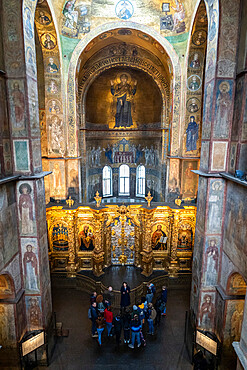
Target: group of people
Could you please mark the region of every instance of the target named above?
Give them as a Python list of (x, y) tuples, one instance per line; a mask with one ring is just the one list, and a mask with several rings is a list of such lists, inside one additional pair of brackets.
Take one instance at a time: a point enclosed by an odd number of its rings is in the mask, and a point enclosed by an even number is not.
[[(93, 292), (90, 298), (90, 307), (88, 311), (88, 317), (92, 322), (92, 337), (97, 339), (99, 346), (102, 346), (102, 334), (105, 328), (108, 337), (116, 336), (116, 343), (118, 347), (121, 342), (121, 335), (123, 330), (124, 343), (128, 344), (129, 348), (134, 349), (136, 342), (138, 347), (146, 345), (145, 334), (154, 335), (155, 326), (160, 324), (161, 316), (166, 316), (167, 290), (165, 286), (162, 287), (162, 291), (155, 301), (156, 291), (154, 284), (150, 283), (147, 287), (147, 293), (145, 297), (143, 297), (135, 304), (130, 309), (130, 288), (126, 282), (123, 282), (121, 289), (121, 294), (120, 311), (115, 315), (113, 315), (112, 306), (114, 299), (114, 294), (111, 286), (102, 294), (97, 295), (97, 293)], [(146, 327), (148, 327), (148, 331), (146, 334)]]

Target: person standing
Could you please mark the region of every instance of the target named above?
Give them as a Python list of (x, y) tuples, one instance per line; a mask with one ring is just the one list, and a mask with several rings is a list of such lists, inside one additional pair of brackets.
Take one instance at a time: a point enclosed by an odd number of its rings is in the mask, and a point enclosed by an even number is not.
[(114, 304), (114, 295), (112, 286), (109, 286), (107, 290), (105, 291), (103, 297), (104, 295), (104, 304), (107, 308), (107, 306), (112, 306), (110, 305)]
[(90, 311), (90, 316), (91, 316), (90, 318), (92, 322), (92, 336), (93, 338), (99, 336), (96, 333), (97, 326), (96, 325), (96, 321), (98, 317), (97, 305), (96, 302), (93, 302), (91, 305), (90, 309), (89, 313)]
[(103, 316), (100, 314), (99, 314), (96, 320), (97, 331), (98, 335), (98, 342), (101, 347), (102, 343), (101, 338), (102, 337), (102, 333), (104, 329), (105, 324), (105, 320)]
[(129, 308), (126, 308), (126, 309), (123, 315), (123, 322), (124, 338), (124, 343), (130, 343), (130, 329), (131, 317)]
[(126, 282), (123, 282), (121, 289), (121, 308), (124, 308), (130, 305), (130, 288)]
[(90, 303), (93, 304), (91, 303), (96, 302), (97, 294), (97, 292), (93, 292), (90, 297)]
[(122, 320), (120, 314), (118, 314), (113, 320), (113, 324), (114, 330), (116, 337), (116, 343), (118, 347), (121, 341), (120, 338), (121, 337), (122, 325)]
[(166, 315), (166, 311), (167, 297), (167, 290), (166, 286), (162, 286), (162, 290), (161, 299), (163, 304), (162, 306), (162, 310), (161, 315), (165, 316)]
[(133, 319), (131, 321), (131, 344), (127, 345), (130, 346), (128, 347), (133, 349), (135, 344), (135, 339), (137, 342), (137, 347), (140, 347), (141, 345), (140, 333), (141, 327), (141, 322), (138, 316), (139, 315), (135, 315)]
[(110, 307), (106, 307), (104, 311), (104, 317), (106, 322), (107, 332), (108, 337), (111, 336), (112, 336), (111, 331), (112, 328), (113, 314)]
[(152, 303), (149, 303), (148, 306), (148, 319), (147, 319), (149, 327), (149, 331), (148, 334), (154, 335), (154, 321), (156, 317), (156, 310), (154, 308)]

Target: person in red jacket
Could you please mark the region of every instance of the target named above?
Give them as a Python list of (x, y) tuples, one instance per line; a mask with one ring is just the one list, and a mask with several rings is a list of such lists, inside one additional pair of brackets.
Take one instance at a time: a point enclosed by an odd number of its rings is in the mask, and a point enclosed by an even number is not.
[(108, 337), (111, 336), (112, 336), (111, 331), (112, 328), (113, 314), (110, 307), (107, 307), (104, 311), (104, 316), (106, 323)]

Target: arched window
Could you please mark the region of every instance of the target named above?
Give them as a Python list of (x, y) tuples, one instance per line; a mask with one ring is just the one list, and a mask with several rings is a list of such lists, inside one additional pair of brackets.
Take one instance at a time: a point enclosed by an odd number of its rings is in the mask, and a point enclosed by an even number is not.
[(141, 165), (137, 167), (136, 176), (136, 196), (140, 196), (144, 197), (145, 195), (145, 167), (142, 165)]
[(119, 167), (119, 195), (129, 195), (130, 191), (130, 173), (129, 166), (124, 164)]
[(112, 171), (111, 167), (107, 166), (104, 166), (103, 171), (103, 197), (110, 196), (112, 196)]

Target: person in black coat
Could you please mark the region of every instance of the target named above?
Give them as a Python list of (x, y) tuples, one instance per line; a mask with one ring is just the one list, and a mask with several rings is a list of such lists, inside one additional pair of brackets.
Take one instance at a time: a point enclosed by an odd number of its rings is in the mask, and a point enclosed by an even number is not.
[(124, 337), (124, 343), (130, 343), (130, 329), (131, 317), (129, 308), (126, 308), (125, 313), (124, 311), (122, 322), (123, 320)]
[(121, 341), (120, 338), (121, 337), (122, 325), (122, 320), (120, 314), (118, 314), (115, 318), (114, 316), (113, 323), (114, 330), (116, 337), (116, 343), (118, 347)]
[(130, 305), (130, 288), (127, 284), (126, 282), (123, 282), (121, 289), (121, 304), (120, 302), (121, 308), (124, 308)]

